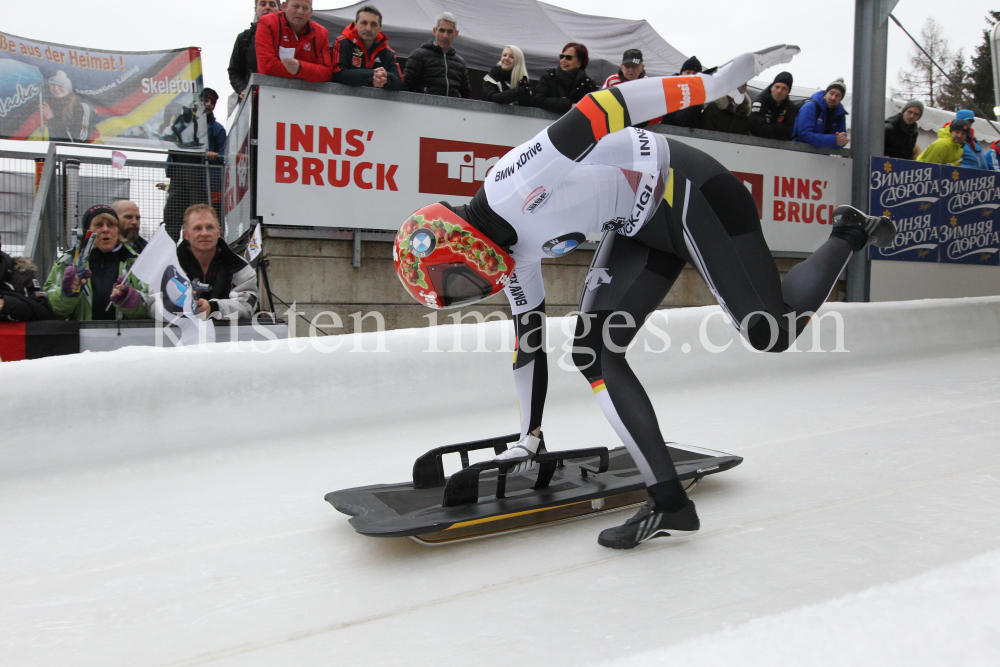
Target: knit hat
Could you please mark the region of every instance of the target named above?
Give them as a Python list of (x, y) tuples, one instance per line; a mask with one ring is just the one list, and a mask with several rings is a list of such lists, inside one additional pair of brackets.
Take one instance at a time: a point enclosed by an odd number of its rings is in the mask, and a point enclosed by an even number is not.
[(846, 86), (843, 78), (841, 77), (830, 83), (826, 88), (824, 92), (828, 92), (832, 89), (839, 89), (842, 95), (846, 95)]
[(959, 110), (956, 114), (956, 120), (963, 120), (967, 121), (970, 125), (975, 122), (975, 117), (974, 112), (968, 110)]
[(72, 91), (72, 84), (66, 73), (62, 70), (57, 70), (56, 74), (48, 79), (47, 83), (60, 86), (68, 90)]
[(970, 125), (968, 121), (964, 119), (956, 119), (950, 123), (950, 132), (958, 131), (962, 131), (968, 134), (970, 130)]
[(686, 60), (680, 68), (680, 73), (689, 70), (693, 70), (697, 73), (703, 72), (703, 67), (699, 60), (698, 60), (696, 56), (692, 56)]
[(919, 100), (909, 100), (904, 106), (901, 111), (901, 113), (905, 113), (909, 108), (916, 107), (920, 112), (922, 117), (924, 113), (924, 104)]
[(207, 87), (200, 92), (199, 98), (203, 100), (209, 97), (213, 98), (213, 101), (219, 101), (219, 94), (213, 89)]
[(89, 230), (91, 222), (94, 218), (103, 213), (109, 214), (111, 216), (117, 221), (119, 221), (118, 215), (111, 207), (104, 205), (95, 205), (86, 211), (83, 217), (82, 228), (85, 231)]
[(786, 71), (782, 71), (777, 75), (772, 83), (772, 85), (775, 83), (782, 83), (786, 85), (791, 89), (793, 82), (793, 78), (792, 74)]

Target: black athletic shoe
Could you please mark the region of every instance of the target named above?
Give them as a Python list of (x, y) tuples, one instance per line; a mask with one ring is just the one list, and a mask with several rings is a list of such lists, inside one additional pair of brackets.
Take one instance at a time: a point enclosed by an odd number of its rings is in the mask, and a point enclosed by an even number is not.
[(614, 549), (630, 549), (645, 541), (657, 537), (697, 532), (701, 526), (693, 501), (688, 500), (685, 506), (673, 512), (666, 512), (658, 509), (650, 500), (631, 518), (622, 525), (604, 530), (600, 533), (598, 541), (600, 545)]
[(886, 216), (869, 216), (856, 208), (846, 205), (842, 205), (835, 208), (833, 212), (833, 226), (838, 227), (854, 227), (864, 231), (871, 243), (878, 247), (888, 247), (892, 244), (897, 232), (895, 224)]

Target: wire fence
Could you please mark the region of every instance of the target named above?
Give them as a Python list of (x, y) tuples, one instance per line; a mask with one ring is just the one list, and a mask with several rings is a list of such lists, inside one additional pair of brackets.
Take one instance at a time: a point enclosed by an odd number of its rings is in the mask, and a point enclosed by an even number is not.
[(37, 174), (36, 159), (44, 159), (44, 155), (23, 154), (0, 151), (0, 243), (4, 252), (12, 256), (21, 256), (23, 253), (35, 197)]

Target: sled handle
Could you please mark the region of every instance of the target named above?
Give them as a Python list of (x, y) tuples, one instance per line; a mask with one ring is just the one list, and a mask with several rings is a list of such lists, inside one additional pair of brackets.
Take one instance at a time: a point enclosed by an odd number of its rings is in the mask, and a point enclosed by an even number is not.
[[(479, 499), (479, 481), (482, 471), (498, 469), (496, 498), (501, 499), (505, 497), (506, 479), (509, 470), (521, 461), (514, 461), (487, 461), (468, 466), (452, 475), (447, 481), (442, 502), (442, 507), (452, 507), (465, 504), (476, 504)], [(581, 471), (585, 477), (587, 472), (596, 473), (606, 472), (609, 466), (609, 453), (606, 447), (546, 452), (535, 456), (534, 460), (539, 466), (538, 475), (533, 490), (539, 490), (548, 486), (558, 466), (564, 461), (572, 459), (600, 457), (599, 467), (595, 470), (581, 466)]]
[(416, 459), (413, 466), (413, 489), (424, 489), (445, 486), (445, 477), (442, 457), (446, 454), (453, 453), (460, 453), (463, 469), (469, 468), (468, 452), (483, 449), (493, 448), (496, 456), (507, 450), (507, 445), (512, 442), (516, 442), (520, 437), (519, 433), (509, 435), (438, 447), (427, 452)]

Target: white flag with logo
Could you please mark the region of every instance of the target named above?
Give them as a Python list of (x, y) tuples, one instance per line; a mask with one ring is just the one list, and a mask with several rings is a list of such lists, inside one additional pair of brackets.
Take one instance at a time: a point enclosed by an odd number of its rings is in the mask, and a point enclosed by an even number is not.
[(262, 240), (261, 225), (258, 223), (255, 228), (247, 247), (250, 263), (262, 252)]
[(215, 341), (214, 323), (200, 319), (196, 302), (196, 295), (190, 281), (178, 262), (175, 243), (162, 224), (132, 267), (131, 273), (148, 285), (150, 294), (154, 295), (156, 308), (162, 319), (178, 326), (181, 330), (180, 346)]

